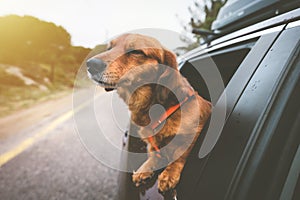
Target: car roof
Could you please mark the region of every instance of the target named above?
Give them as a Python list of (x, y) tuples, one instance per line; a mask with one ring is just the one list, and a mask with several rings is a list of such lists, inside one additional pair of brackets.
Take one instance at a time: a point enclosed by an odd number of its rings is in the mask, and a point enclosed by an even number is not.
[(292, 22), (297, 20), (300, 19), (300, 8), (293, 10), (283, 14), (266, 20), (253, 25), (252, 25), (222, 36), (213, 40), (208, 43), (203, 44), (179, 57), (179, 62), (182, 60), (187, 60), (191, 58), (196, 54), (197, 54), (198, 56), (201, 51), (205, 52), (207, 48), (218, 45), (227, 41), (231, 40), (247, 35), (261, 31), (274, 27)]
[(232, 32), (233, 30), (237, 30), (247, 26), (264, 20), (275, 16), (279, 14), (282, 14), (299, 7), (300, 0), (255, 0), (251, 1), (247, 0), (227, 0), (225, 4), (221, 8), (215, 21), (213, 22), (212, 27), (213, 32)]

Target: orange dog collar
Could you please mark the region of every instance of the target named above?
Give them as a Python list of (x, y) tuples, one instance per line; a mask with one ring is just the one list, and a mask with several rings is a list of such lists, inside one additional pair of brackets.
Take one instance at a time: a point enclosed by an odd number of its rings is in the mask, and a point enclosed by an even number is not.
[[(191, 87), (191, 89), (189, 92), (187, 97), (186, 97), (177, 104), (168, 108), (159, 118), (159, 119), (150, 124), (151, 130), (152, 128), (153, 133), (155, 133), (155, 130), (165, 121), (174, 113), (183, 105), (189, 100), (196, 95), (193, 89)], [(154, 135), (148, 137), (148, 141), (155, 150), (156, 151), (156, 155), (157, 157), (161, 158), (160, 151), (160, 150), (156, 144), (154, 142)]]

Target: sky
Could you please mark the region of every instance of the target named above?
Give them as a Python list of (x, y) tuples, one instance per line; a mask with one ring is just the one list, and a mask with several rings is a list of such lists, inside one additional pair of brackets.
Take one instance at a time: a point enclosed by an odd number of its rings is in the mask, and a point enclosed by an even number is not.
[(71, 35), (71, 41), (74, 46), (83, 46), (92, 48), (99, 44), (103, 44), (108, 40), (120, 34), (139, 29), (163, 29), (179, 33), (183, 30), (181, 23), (188, 22), (191, 16), (188, 11), (188, 7), (193, 3), (193, 0), (106, 0), (0, 0), (0, 17), (11, 14), (24, 15), (30, 15), (46, 21), (53, 22), (57, 25), (63, 26)]

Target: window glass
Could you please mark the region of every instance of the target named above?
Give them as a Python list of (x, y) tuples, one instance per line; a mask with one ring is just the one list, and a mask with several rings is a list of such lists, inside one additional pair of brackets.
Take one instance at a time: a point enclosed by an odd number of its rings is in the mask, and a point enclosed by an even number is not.
[[(212, 64), (216, 66), (221, 76), (224, 86), (226, 86), (237, 69), (251, 49), (251, 48), (255, 43), (255, 41), (249, 41), (246, 43), (241, 43), (237, 45), (232, 46), (221, 49), (215, 50), (204, 55), (198, 57), (194, 63), (186, 62), (180, 70), (182, 74), (186, 77), (195, 90), (203, 97), (208, 100), (211, 100), (206, 82), (204, 80), (200, 72), (205, 68), (208, 68), (205, 70), (209, 70), (213, 67)], [(212, 75), (211, 79), (216, 79)], [(220, 94), (224, 91), (220, 91)]]

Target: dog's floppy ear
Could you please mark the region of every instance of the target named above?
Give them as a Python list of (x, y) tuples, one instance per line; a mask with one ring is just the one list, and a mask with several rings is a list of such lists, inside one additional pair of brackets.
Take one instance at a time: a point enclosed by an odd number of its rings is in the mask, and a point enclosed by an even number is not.
[[(185, 98), (188, 94), (188, 93), (190, 86), (186, 79), (182, 77), (179, 71), (172, 68), (166, 67), (168, 68), (160, 68), (159, 72), (160, 71), (164, 70), (159, 76), (156, 89), (157, 99), (158, 103), (163, 104), (161, 105), (169, 104), (173, 104), (175, 100), (176, 101), (180, 101)], [(166, 101), (171, 101), (169, 102)]]
[(146, 47), (148, 48), (142, 48), (142, 50), (146, 56), (152, 58), (156, 59), (158, 63), (162, 63), (163, 61), (163, 50), (162, 50), (158, 48)]
[(164, 57), (162, 65), (163, 64), (173, 68), (177, 69), (178, 65), (177, 67), (176, 55), (170, 51), (166, 49), (163, 50), (164, 53)]
[(166, 49), (152, 48), (143, 48), (142, 50), (146, 56), (156, 59), (159, 62), (157, 63), (163, 64), (167, 66), (172, 67), (172, 68), (177, 69), (178, 65), (177, 67), (176, 55), (170, 51)]

